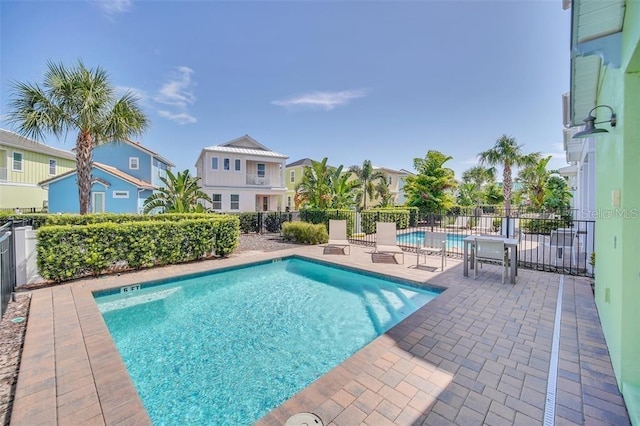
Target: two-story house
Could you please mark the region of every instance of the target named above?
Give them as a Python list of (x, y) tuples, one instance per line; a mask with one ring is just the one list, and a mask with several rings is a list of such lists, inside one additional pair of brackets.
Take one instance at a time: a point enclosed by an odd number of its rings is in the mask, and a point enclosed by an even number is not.
[(304, 158), (286, 165), (285, 170), (286, 189), (285, 202), (285, 209), (292, 210), (296, 209), (295, 202), (296, 186), (302, 179), (304, 172), (304, 168), (312, 166), (312, 160), (309, 158)]
[(210, 208), (215, 211), (228, 212), (239, 211), (279, 211), (284, 210), (283, 201), (286, 191), (285, 182), (286, 155), (273, 151), (246, 135), (222, 144), (203, 148), (196, 162), (197, 175), (200, 179), (202, 190), (210, 196), (213, 202)]
[[(173, 163), (138, 143), (131, 141), (119, 141), (99, 145), (93, 149), (93, 157), (91, 199), (91, 212), (98, 213), (104, 212), (117, 213), (141, 213), (144, 202), (153, 193), (155, 189), (162, 186), (161, 177), (166, 177), (166, 171), (175, 166)], [(41, 186), (49, 191), (49, 211), (56, 213), (79, 213), (79, 198), (77, 186), (77, 173), (75, 169), (59, 176), (40, 182)]]
[(0, 129), (0, 209), (42, 209), (47, 204), (47, 191), (38, 186), (38, 182), (75, 169), (75, 156), (72, 152), (54, 148), (44, 144), (27, 138), (7, 130)]

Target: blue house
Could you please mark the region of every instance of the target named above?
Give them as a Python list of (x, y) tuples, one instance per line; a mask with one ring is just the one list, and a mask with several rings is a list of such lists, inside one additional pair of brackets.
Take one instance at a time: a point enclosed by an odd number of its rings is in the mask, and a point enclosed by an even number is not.
[[(92, 213), (141, 213), (144, 202), (157, 188), (162, 186), (161, 177), (166, 177), (166, 173), (174, 164), (138, 143), (129, 141), (124, 141), (100, 145), (94, 148), (93, 153), (92, 181), (90, 205)], [(46, 180), (38, 184), (48, 190), (48, 210), (52, 213), (79, 213), (79, 199), (76, 169)]]

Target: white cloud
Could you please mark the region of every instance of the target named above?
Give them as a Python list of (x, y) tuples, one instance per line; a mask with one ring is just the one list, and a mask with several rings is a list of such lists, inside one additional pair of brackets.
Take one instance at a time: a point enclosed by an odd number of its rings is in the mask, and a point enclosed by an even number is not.
[(97, 0), (98, 5), (108, 16), (112, 16), (129, 11), (132, 5), (132, 0)]
[(197, 119), (188, 113), (186, 112), (176, 113), (172, 113), (168, 111), (164, 110), (159, 110), (158, 113), (160, 116), (166, 118), (175, 122), (179, 124), (191, 124), (197, 122)]
[(157, 102), (181, 108), (185, 108), (189, 105), (194, 103), (196, 98), (192, 91), (193, 84), (191, 80), (191, 76), (193, 70), (185, 66), (181, 66), (176, 68), (178, 72), (168, 82), (164, 83), (160, 89), (158, 95), (154, 98)]
[(194, 83), (191, 77), (194, 72), (191, 68), (184, 66), (179, 66), (170, 79), (161, 86), (156, 95), (152, 98), (154, 102), (161, 104), (165, 106), (162, 110), (157, 111), (160, 116), (176, 122), (180, 124), (192, 124), (198, 120), (188, 111), (189, 106), (195, 103), (196, 97), (193, 92)]
[(285, 107), (303, 107), (320, 108), (326, 110), (331, 110), (338, 106), (347, 104), (353, 99), (361, 98), (366, 96), (369, 90), (365, 89), (351, 89), (353, 90), (336, 91), (338, 92), (319, 91), (313, 92), (282, 100), (277, 100), (270, 102), (274, 105)]

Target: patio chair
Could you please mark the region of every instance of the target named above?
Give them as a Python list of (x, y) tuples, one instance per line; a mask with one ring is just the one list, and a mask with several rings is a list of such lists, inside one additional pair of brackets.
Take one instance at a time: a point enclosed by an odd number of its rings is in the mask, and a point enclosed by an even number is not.
[(324, 254), (328, 248), (337, 248), (341, 249), (343, 254), (350, 254), (350, 244), (347, 238), (347, 225), (346, 220), (329, 220), (329, 239), (327, 244), (324, 248), (323, 253)]
[(396, 234), (396, 222), (376, 222), (376, 234), (375, 253), (391, 254), (395, 258), (395, 254), (402, 254), (402, 263), (404, 263), (404, 253), (401, 248), (397, 245)]
[(563, 259), (565, 249), (569, 249), (571, 253), (571, 258), (575, 264), (577, 264), (576, 257), (576, 250), (577, 244), (576, 242), (577, 230), (570, 228), (560, 228), (551, 231), (551, 233), (549, 245), (550, 251), (555, 247), (556, 251), (556, 255), (554, 257), (554, 266), (557, 266), (557, 259)]
[(417, 252), (417, 261), (416, 266), (420, 265), (419, 264), (419, 259), (421, 254), (425, 254), (425, 262), (426, 260), (426, 254), (431, 253), (441, 254), (441, 268), (442, 272), (446, 263), (446, 256), (447, 234), (442, 232), (425, 232), (425, 236), (424, 241), (422, 246), (418, 247)]
[(476, 238), (474, 242), (474, 280), (477, 277), (478, 263), (485, 262), (499, 263), (502, 267), (502, 282), (504, 285), (508, 266), (509, 265), (508, 252), (503, 241), (499, 241), (480, 238)]

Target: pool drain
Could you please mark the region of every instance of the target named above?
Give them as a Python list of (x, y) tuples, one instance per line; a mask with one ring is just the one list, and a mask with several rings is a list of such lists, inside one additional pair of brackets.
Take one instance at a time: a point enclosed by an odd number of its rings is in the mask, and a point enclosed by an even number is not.
[(303, 413), (299, 413), (292, 416), (286, 421), (285, 426), (323, 426), (322, 420), (316, 415), (312, 413), (304, 412)]

